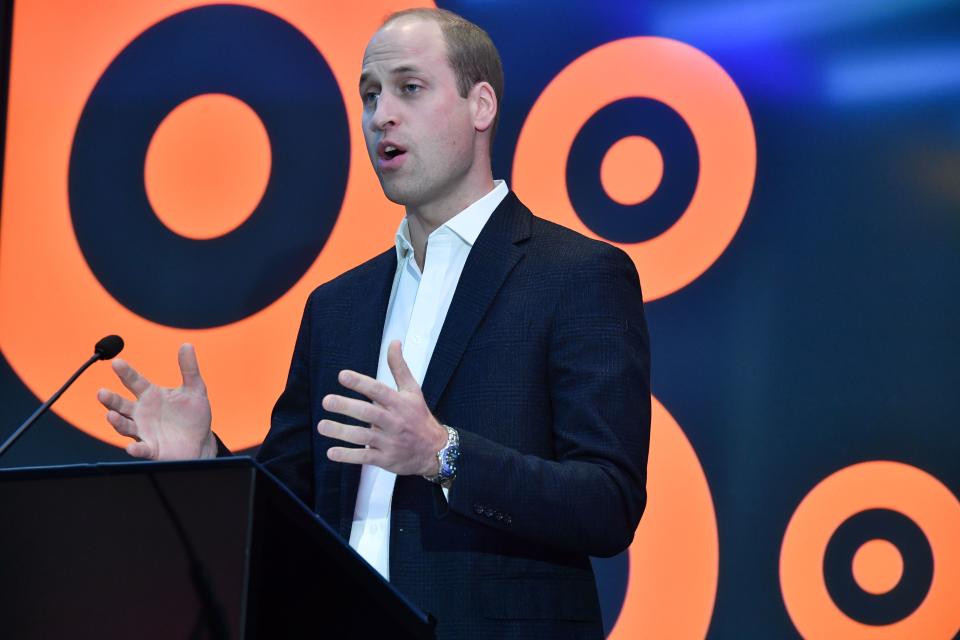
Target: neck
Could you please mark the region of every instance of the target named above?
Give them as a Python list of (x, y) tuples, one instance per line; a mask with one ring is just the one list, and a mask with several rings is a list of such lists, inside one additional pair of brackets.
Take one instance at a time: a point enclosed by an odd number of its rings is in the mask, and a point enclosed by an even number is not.
[(491, 171), (487, 171), (485, 175), (480, 177), (465, 189), (460, 189), (457, 193), (445, 198), (422, 205), (406, 207), (406, 211), (411, 243), (413, 247), (416, 261), (421, 270), (424, 268), (428, 237), (435, 230), (472, 204), (490, 192), (494, 187)]

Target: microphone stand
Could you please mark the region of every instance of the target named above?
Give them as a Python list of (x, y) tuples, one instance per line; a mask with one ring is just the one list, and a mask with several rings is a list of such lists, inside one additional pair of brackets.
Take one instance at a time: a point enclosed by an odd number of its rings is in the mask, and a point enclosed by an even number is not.
[(103, 357), (100, 353), (94, 353), (67, 381), (56, 393), (36, 410), (23, 424), (19, 426), (15, 432), (0, 445), (0, 456), (41, 416), (46, 412), (49, 408), (85, 370)]

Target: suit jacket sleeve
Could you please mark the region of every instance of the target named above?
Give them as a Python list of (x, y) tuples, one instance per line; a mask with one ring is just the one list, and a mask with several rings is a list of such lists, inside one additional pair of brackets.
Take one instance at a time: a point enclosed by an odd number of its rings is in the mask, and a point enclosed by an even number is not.
[(457, 477), (448, 496), (451, 510), (520, 537), (561, 549), (607, 557), (628, 548), (646, 504), (645, 483), (650, 430), (650, 394), (649, 345), (639, 280), (633, 263), (621, 250), (605, 245), (589, 259), (570, 264), (565, 286), (557, 302), (550, 334), (546, 381), (549, 386), (555, 459), (527, 455), (471, 432), (460, 430), (462, 453)]
[(313, 472), (311, 396), (311, 378), (309, 362), (309, 353), (311, 346), (311, 308), (314, 300), (312, 295), (307, 302), (296, 341), (289, 374), (285, 388), (274, 407), (271, 418), (271, 427), (256, 456), (257, 460), (267, 468), (307, 505), (313, 505)]

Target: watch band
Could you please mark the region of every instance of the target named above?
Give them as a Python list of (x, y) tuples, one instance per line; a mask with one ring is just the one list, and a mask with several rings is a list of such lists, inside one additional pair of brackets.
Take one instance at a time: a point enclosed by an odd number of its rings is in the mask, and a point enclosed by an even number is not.
[(446, 445), (436, 453), (439, 465), (438, 470), (438, 474), (431, 476), (422, 476), (427, 480), (436, 484), (440, 484), (443, 488), (449, 488), (452, 484), (457, 472), (460, 453), (459, 440), (459, 434), (455, 429), (447, 425), (443, 425), (447, 431), (448, 437)]

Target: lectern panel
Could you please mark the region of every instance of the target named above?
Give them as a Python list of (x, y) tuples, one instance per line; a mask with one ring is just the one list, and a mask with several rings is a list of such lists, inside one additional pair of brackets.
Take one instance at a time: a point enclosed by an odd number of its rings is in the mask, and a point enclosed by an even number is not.
[(238, 637), (242, 618), (245, 551), (250, 525), (250, 492), (254, 472), (248, 468), (222, 469), (172, 469), (160, 467), (144, 473), (85, 474), (69, 477), (69, 470), (51, 477), (28, 477), (0, 482), (0, 498), (5, 524), (0, 527), (0, 612), (0, 636), (14, 638), (78, 637), (164, 639), (190, 637), (195, 628), (203, 628), (200, 599), (191, 577), (189, 558), (157, 491), (163, 492), (202, 562), (227, 621), (232, 621), (231, 637)]

